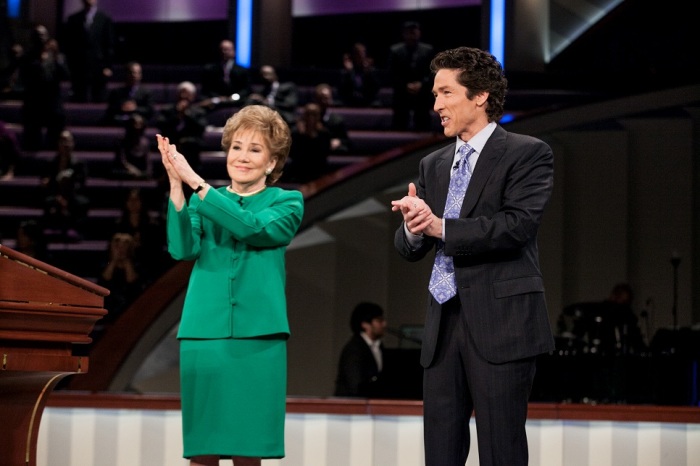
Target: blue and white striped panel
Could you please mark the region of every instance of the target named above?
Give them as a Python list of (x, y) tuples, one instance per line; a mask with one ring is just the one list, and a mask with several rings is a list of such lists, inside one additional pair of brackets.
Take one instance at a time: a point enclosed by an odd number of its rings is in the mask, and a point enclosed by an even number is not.
[[(171, 410), (131, 410), (71, 408), (46, 408), (40, 427), (37, 455), (37, 466), (187, 466), (188, 462), (182, 458), (181, 425), (180, 412)], [(700, 466), (700, 424), (549, 420), (532, 420), (527, 423), (531, 466)], [(306, 414), (289, 413), (286, 425), (286, 458), (279, 460), (264, 461), (265, 466), (423, 466), (423, 429), (421, 416), (385, 416)], [(471, 423), (472, 449), (466, 466), (478, 466), (478, 453), (476, 449), (476, 430), (473, 418)]]

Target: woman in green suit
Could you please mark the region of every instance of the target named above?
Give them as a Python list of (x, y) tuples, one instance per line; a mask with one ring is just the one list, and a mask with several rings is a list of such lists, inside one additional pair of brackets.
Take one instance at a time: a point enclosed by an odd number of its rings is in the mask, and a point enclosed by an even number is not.
[[(193, 465), (218, 465), (220, 457), (231, 457), (235, 466), (261, 465), (261, 458), (284, 458), (284, 428), (286, 397), (286, 342), (289, 336), (285, 291), (285, 251), (300, 226), (304, 207), (301, 192), (270, 186), (280, 178), (291, 144), (289, 128), (276, 111), (264, 106), (252, 105), (240, 110), (228, 120), (223, 130), (222, 145), (227, 154), (226, 162), (230, 186), (214, 188), (195, 172), (168, 139), (158, 135), (157, 140), (170, 185), (167, 219), (168, 250), (175, 260), (195, 260), (188, 287), (179, 328), (184, 457)], [(183, 188), (185, 184), (194, 191), (187, 203)]]

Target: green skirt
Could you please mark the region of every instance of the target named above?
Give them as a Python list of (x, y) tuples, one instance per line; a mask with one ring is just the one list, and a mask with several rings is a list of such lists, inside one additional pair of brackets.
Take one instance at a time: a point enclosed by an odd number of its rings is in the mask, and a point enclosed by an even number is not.
[(286, 409), (287, 360), (286, 339), (274, 338), (254, 339), (224, 339), (204, 340), (180, 339), (180, 372), (184, 458), (203, 455), (238, 456), (269, 458), (284, 458), (284, 428)]

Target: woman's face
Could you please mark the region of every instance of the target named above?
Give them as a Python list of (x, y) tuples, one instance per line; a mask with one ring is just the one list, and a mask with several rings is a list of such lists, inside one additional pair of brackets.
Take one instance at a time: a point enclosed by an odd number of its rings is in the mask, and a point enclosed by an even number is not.
[(270, 150), (264, 138), (259, 132), (247, 129), (238, 131), (233, 135), (227, 155), (227, 169), (232, 182), (233, 189), (240, 192), (251, 191), (265, 186), (266, 171), (272, 171), (276, 163), (276, 157), (272, 157)]

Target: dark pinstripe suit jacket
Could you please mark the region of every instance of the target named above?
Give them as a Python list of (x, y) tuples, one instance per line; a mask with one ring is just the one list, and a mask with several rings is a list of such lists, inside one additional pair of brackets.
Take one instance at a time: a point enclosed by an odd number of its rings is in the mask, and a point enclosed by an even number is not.
[[(553, 186), (553, 155), (549, 146), (538, 139), (509, 132), (498, 126), (487, 142), (478, 159), (458, 218), (445, 220), (445, 252), (454, 258), (456, 281), (462, 308), (473, 338), (481, 355), (494, 364), (532, 356), (552, 350), (554, 344), (545, 302), (544, 287), (538, 261), (537, 232)], [(424, 157), (420, 162), (417, 195), (424, 200), (439, 218), (443, 215), (455, 145), (450, 144)], [(420, 364), (427, 368), (432, 362), (437, 342), (442, 306), (431, 298), (426, 317)], [(402, 224), (395, 233), (395, 245), (400, 254), (409, 261), (419, 261), (436, 246), (436, 238), (426, 238), (418, 249), (414, 250), (408, 245)]]

